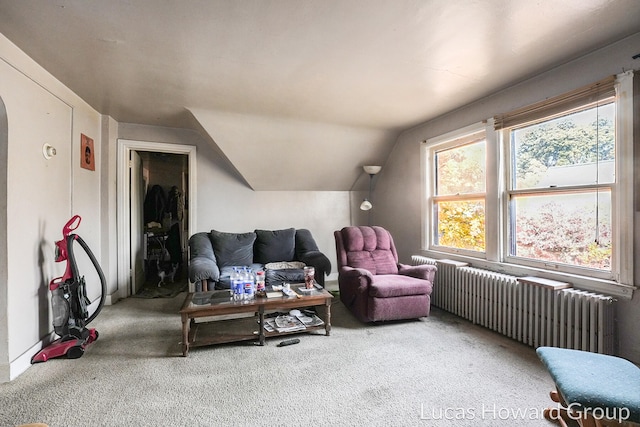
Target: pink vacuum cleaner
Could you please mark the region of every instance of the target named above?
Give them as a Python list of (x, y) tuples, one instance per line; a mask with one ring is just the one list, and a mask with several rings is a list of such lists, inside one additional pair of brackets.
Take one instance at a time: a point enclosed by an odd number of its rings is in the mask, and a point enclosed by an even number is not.
[[(54, 331), (59, 337), (32, 357), (31, 363), (45, 362), (50, 359), (65, 356), (72, 359), (81, 357), (87, 347), (98, 338), (98, 333), (95, 329), (86, 327), (99, 313), (103, 307), (106, 293), (106, 282), (102, 271), (94, 255), (82, 238), (72, 233), (80, 224), (82, 218), (78, 215), (74, 215), (63, 227), (63, 239), (56, 242), (56, 262), (68, 261), (63, 276), (51, 280), (49, 286), (53, 315), (53, 321)], [(73, 252), (73, 242), (79, 243), (88, 256), (97, 272), (101, 283), (101, 294), (98, 306), (93, 314), (89, 315), (88, 308), (90, 302), (87, 297), (84, 276), (80, 276)]]

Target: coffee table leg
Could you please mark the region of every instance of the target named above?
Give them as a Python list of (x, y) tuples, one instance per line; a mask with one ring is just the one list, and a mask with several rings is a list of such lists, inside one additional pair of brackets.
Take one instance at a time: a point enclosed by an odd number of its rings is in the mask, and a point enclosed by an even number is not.
[(265, 340), (264, 319), (264, 306), (261, 305), (259, 308), (259, 330), (258, 334), (259, 338), (259, 345), (262, 346), (265, 344)]
[(331, 302), (330, 300), (325, 303), (326, 311), (326, 315), (325, 334), (326, 336), (330, 336), (331, 328), (331, 312), (330, 310), (331, 306)]
[(185, 358), (188, 354), (189, 348), (189, 341), (188, 343), (189, 335), (189, 331), (190, 319), (189, 319), (187, 314), (182, 314), (182, 333), (183, 337), (182, 344), (183, 355)]

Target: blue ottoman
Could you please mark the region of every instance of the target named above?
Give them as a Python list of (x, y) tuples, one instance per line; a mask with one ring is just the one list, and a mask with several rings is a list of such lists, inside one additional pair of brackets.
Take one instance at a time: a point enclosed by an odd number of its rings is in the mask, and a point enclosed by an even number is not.
[(618, 357), (576, 350), (548, 347), (540, 347), (536, 350), (539, 357), (548, 370), (558, 390), (551, 393), (552, 400), (559, 403), (558, 408), (549, 408), (545, 413), (545, 417), (558, 422), (563, 426), (578, 423), (582, 426), (621, 425), (631, 422), (640, 423), (640, 368), (629, 361)]

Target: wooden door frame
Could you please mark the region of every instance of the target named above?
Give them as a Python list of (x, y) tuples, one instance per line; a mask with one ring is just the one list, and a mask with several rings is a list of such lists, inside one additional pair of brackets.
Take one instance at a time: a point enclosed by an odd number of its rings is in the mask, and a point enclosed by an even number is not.
[(131, 295), (131, 267), (130, 263), (131, 253), (130, 216), (130, 209), (129, 160), (131, 151), (144, 151), (177, 154), (184, 154), (188, 156), (189, 192), (187, 199), (189, 204), (188, 215), (188, 227), (185, 233), (190, 234), (190, 230), (197, 230), (196, 214), (197, 210), (196, 146), (157, 142), (118, 139), (117, 154), (117, 181), (116, 185), (117, 199), (117, 272), (118, 294), (120, 298), (125, 298)]

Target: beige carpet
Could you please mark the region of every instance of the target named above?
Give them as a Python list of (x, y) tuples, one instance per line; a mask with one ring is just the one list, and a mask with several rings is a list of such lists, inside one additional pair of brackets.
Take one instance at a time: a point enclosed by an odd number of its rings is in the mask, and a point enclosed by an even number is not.
[(101, 335), (81, 359), (57, 359), (35, 365), (10, 383), (0, 384), (0, 426), (12, 426), (32, 422), (45, 422), (51, 427), (118, 426), (298, 426), (302, 425), (373, 426), (552, 426), (542, 416), (552, 384), (533, 349), (438, 310), (422, 320), (374, 325), (360, 324), (338, 301), (333, 304), (333, 329), (330, 338), (323, 335), (298, 335), (301, 343), (286, 347), (277, 347), (280, 338), (269, 338), (265, 347), (244, 343), (192, 349), (188, 358), (181, 357), (179, 309), (185, 294), (173, 298), (153, 299), (130, 298), (105, 308), (92, 325)]

